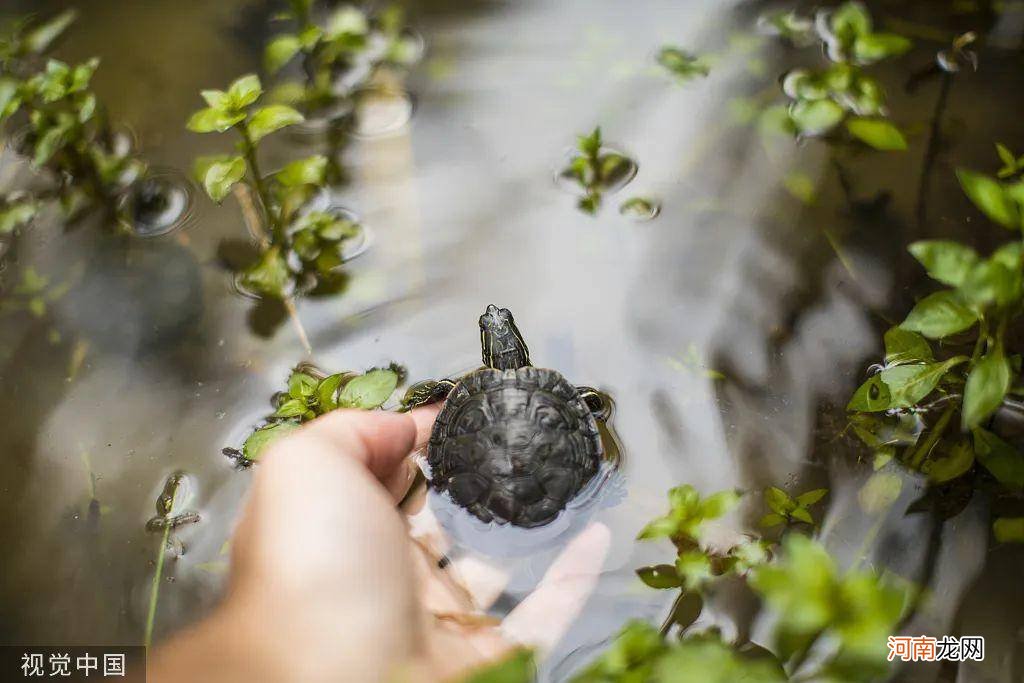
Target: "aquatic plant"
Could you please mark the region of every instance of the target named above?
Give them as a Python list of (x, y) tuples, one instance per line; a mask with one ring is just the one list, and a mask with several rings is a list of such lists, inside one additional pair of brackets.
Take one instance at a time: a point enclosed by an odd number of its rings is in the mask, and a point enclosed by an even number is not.
[(659, 51), (656, 58), (657, 63), (682, 83), (700, 77), (705, 77), (709, 74), (710, 69), (705, 60), (699, 56), (675, 46), (665, 45)]
[(304, 121), (303, 115), (292, 107), (280, 104), (258, 105), (264, 91), (258, 75), (250, 74), (237, 79), (225, 90), (203, 90), (202, 95), (208, 106), (194, 113), (186, 124), (189, 130), (200, 133), (221, 133), (231, 130), (238, 134), (240, 154), (207, 156), (196, 159), (194, 173), (214, 201), (220, 203), (235, 187), (246, 187), (250, 191), (239, 196), (244, 210), (253, 197), (256, 207), (245, 214), (259, 241), (259, 247), (230, 265), (237, 271), (240, 286), (258, 296), (284, 300), (299, 292), (312, 291), (316, 286), (340, 277), (339, 269), (344, 260), (345, 242), (360, 235), (363, 230), (348, 212), (338, 209), (313, 209), (309, 202), (326, 184), (327, 158), (319, 154), (297, 160), (268, 175), (262, 173), (258, 154), (260, 142), (270, 134)]
[(156, 515), (147, 522), (146, 531), (161, 533), (161, 540), (157, 552), (154, 576), (151, 586), (143, 642), (146, 647), (151, 645), (167, 549), (177, 546), (180, 554), (183, 550), (180, 542), (172, 543), (175, 539), (172, 533), (176, 528), (201, 521), (198, 512), (186, 509), (194, 494), (194, 489), (188, 476), (182, 472), (175, 472), (169, 476), (156, 500)]
[(125, 200), (145, 176), (146, 164), (135, 154), (129, 136), (113, 130), (89, 83), (100, 62), (96, 57), (75, 65), (54, 59), (42, 60), (46, 52), (75, 19), (76, 13), (69, 9), (43, 23), (29, 19), (18, 22), (12, 31), (0, 39), (0, 119), (17, 153), (28, 158), (32, 167), (48, 180), (49, 188), (28, 192), (16, 191), (0, 196), (0, 237), (12, 234), (32, 221), (50, 200), (57, 200), (66, 220), (74, 220), (93, 208), (101, 207), (112, 220), (107, 224), (120, 233), (133, 232), (133, 217), (125, 214)]
[(815, 521), (809, 508), (822, 500), (828, 493), (827, 489), (821, 488), (811, 490), (793, 497), (783, 490), (775, 486), (771, 486), (764, 490), (764, 498), (769, 511), (759, 521), (760, 526), (769, 528), (784, 524), (788, 526), (799, 523), (815, 526)]
[(274, 98), (302, 108), (308, 115), (338, 114), (337, 105), (358, 96), (359, 91), (374, 80), (382, 68), (404, 69), (418, 61), (422, 50), (419, 39), (405, 28), (403, 10), (396, 5), (387, 6), (378, 14), (368, 14), (359, 8), (349, 5), (337, 6), (320, 21), (315, 20), (312, 0), (289, 0), (290, 10), (278, 15), (280, 19), (289, 20), (294, 24), (294, 30), (276, 35), (265, 47), (264, 61), (267, 71), (273, 75), (296, 59), (300, 60), (304, 79), (285, 81), (270, 94)]
[(576, 206), (585, 213), (593, 215), (599, 210), (604, 193), (616, 191), (627, 184), (635, 176), (637, 169), (636, 163), (626, 155), (604, 146), (601, 129), (597, 126), (590, 134), (578, 136), (576, 149), (572, 155), (567, 166), (560, 171), (559, 178), (572, 183), (581, 193)]
[[(886, 643), (904, 614), (908, 586), (856, 568), (841, 571), (823, 546), (805, 535), (785, 531), (777, 545), (752, 535), (724, 552), (704, 543), (704, 525), (724, 514), (740, 500), (735, 491), (722, 491), (704, 499), (688, 484), (669, 491), (670, 512), (646, 525), (638, 539), (668, 538), (676, 548), (675, 562), (636, 570), (643, 583), (655, 589), (680, 589), (680, 593), (660, 630), (642, 621), (629, 622), (606, 651), (572, 679), (577, 683), (660, 680), (683, 681), (762, 681), (815, 680), (872, 681), (887, 671)], [(707, 599), (712, 599), (714, 585), (729, 576), (743, 581), (760, 601), (762, 610), (772, 614), (771, 641), (764, 648), (741, 635), (736, 643), (724, 641), (716, 629), (695, 627)], [(820, 488), (794, 498), (774, 486), (767, 495), (779, 525), (786, 514), (807, 522), (794, 512), (820, 500), (828, 491)], [(749, 625), (741, 625), (740, 634), (749, 633)]]
[(795, 69), (786, 74), (781, 87), (790, 100), (787, 110), (790, 129), (800, 136), (819, 136), (832, 133), (842, 127), (849, 138), (881, 151), (901, 151), (906, 149), (906, 140), (898, 127), (887, 119), (884, 90), (876, 80), (865, 73), (864, 67), (888, 58), (900, 56), (910, 49), (911, 41), (894, 33), (876, 32), (869, 14), (862, 3), (847, 2), (837, 8), (819, 11), (814, 20), (801, 19), (789, 12), (770, 16), (763, 23), (798, 46), (805, 46), (818, 39), (832, 63), (820, 69)]
[(222, 452), (242, 467), (247, 467), (258, 461), (267, 446), (306, 422), (333, 410), (343, 408), (370, 410), (379, 408), (388, 400), (404, 377), (404, 369), (394, 364), (386, 368), (374, 368), (362, 373), (348, 372), (328, 374), (309, 364), (302, 364), (289, 375), (286, 391), (276, 394), (273, 399), (275, 410), (245, 441), (241, 449), (225, 448)]
[[(1024, 485), (1024, 454), (992, 430), (991, 419), (1008, 398), (1024, 394), (1018, 382), (1021, 358), (1009, 347), (1011, 331), (1020, 321), (1024, 299), (1024, 242), (1019, 236), (984, 257), (966, 245), (951, 240), (922, 240), (909, 245), (910, 253), (942, 288), (920, 299), (902, 322), (884, 334), (885, 358), (874, 374), (857, 389), (847, 406), (855, 433), (875, 452), (879, 470), (900, 466), (926, 474), (934, 492), (921, 503), (927, 509), (940, 505), (933, 488), (967, 481), (954, 501), (944, 495), (940, 511), (945, 518), (959, 511), (976, 488), (990, 489), (995, 494), (994, 515), (1017, 499)], [(961, 168), (956, 173), (964, 193), (982, 214), (1013, 233), (1024, 232), (1024, 182), (1015, 156), (1003, 144), (996, 147), (1003, 166), (994, 176)], [(1006, 522), (1000, 525), (1002, 539), (1008, 539)]]

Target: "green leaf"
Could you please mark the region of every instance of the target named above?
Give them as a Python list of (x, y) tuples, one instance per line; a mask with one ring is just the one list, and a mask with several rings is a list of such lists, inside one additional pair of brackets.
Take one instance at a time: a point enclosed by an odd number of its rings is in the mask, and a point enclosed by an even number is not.
[(868, 64), (887, 58), (899, 56), (907, 52), (912, 46), (911, 40), (899, 35), (890, 33), (872, 33), (859, 36), (854, 40), (853, 51), (854, 57), (859, 63)]
[(525, 649), (518, 649), (496, 662), (486, 664), (472, 671), (461, 679), (461, 683), (532, 683), (536, 678), (536, 668), (532, 651)]
[(227, 91), (227, 98), (232, 109), (241, 109), (248, 106), (253, 103), (261, 96), (263, 91), (259, 77), (254, 74), (247, 74), (237, 79), (231, 83)]
[(295, 417), (302, 417), (309, 410), (305, 401), (299, 398), (292, 398), (280, 404), (274, 414), (274, 417), (286, 418)]
[[(231, 109), (231, 104), (228, 95), (225, 91), (214, 89), (205, 89), (200, 91), (201, 96), (210, 108), (216, 109), (219, 111), (223, 111), (227, 112)], [(239, 112), (229, 112), (237, 114)]]
[(285, 259), (282, 255), (278, 246), (272, 246), (263, 252), (259, 260), (240, 274), (239, 283), (243, 288), (258, 295), (282, 299), (286, 298), (292, 275)]
[(338, 388), (347, 375), (344, 373), (338, 373), (329, 376), (321, 380), (316, 390), (320, 412), (322, 414), (338, 407), (336, 395)]
[(39, 205), (35, 200), (27, 199), (6, 205), (0, 211), (0, 235), (7, 235), (13, 233), (17, 228), (30, 222), (36, 215), (39, 209)]
[(290, 106), (279, 104), (272, 104), (257, 110), (248, 121), (247, 126), (253, 142), (257, 142), (267, 135), (288, 126), (300, 123), (305, 120), (302, 114)]
[(886, 410), (892, 405), (892, 396), (888, 386), (882, 380), (881, 376), (876, 374), (863, 383), (856, 391), (845, 408), (849, 411), (874, 412)]
[(844, 111), (840, 106), (831, 100), (824, 99), (812, 101), (804, 100), (795, 102), (790, 106), (789, 115), (798, 132), (805, 135), (814, 136), (826, 133), (837, 125), (843, 119)]
[(829, 490), (826, 488), (821, 488), (817, 489), (811, 490), (797, 496), (796, 501), (800, 506), (807, 507), (815, 504), (821, 500), (827, 495)]
[(968, 375), (964, 390), (962, 412), (962, 427), (966, 430), (978, 426), (992, 414), (1001, 404), (1010, 387), (1012, 377), (1010, 365), (1000, 344), (997, 344), (975, 363)]
[(764, 494), (765, 501), (769, 509), (783, 516), (787, 515), (796, 508), (796, 504), (789, 495), (779, 488), (772, 486), (765, 489)]
[(66, 126), (57, 126), (47, 130), (36, 142), (33, 161), (33, 165), (37, 167), (41, 167), (54, 156), (58, 150), (64, 147), (67, 142), (67, 137), (69, 128)]
[(193, 113), (186, 125), (187, 130), (199, 133), (218, 132), (226, 131), (244, 119), (245, 113), (233, 113), (209, 107)]
[(292, 421), (283, 421), (274, 423), (256, 430), (246, 440), (242, 449), (243, 456), (250, 461), (258, 461), (270, 444), (298, 428), (300, 424)]
[(697, 77), (706, 77), (709, 72), (709, 66), (699, 57), (674, 46), (665, 46), (659, 50), (656, 60), (658, 64), (673, 74), (681, 81), (687, 81)]
[(76, 9), (69, 9), (27, 32), (23, 39), (23, 43), (28, 52), (38, 54), (45, 52), (58, 37), (76, 20), (78, 13)]
[(1011, 268), (997, 260), (990, 258), (973, 267), (957, 291), (967, 303), (979, 308), (994, 303), (1004, 306), (1013, 302), (1019, 298), (1021, 293), (1021, 276), (1019, 268), (1015, 267)]
[(713, 494), (704, 499), (701, 503), (699, 513), (703, 520), (716, 519), (726, 514), (737, 505), (741, 498), (740, 494), (733, 490), (724, 490)]
[(960, 439), (941, 457), (932, 459), (926, 463), (925, 472), (933, 483), (940, 484), (954, 479), (962, 475), (969, 470), (974, 463), (975, 457), (974, 451), (968, 439)]
[(993, 524), (993, 532), (997, 541), (1003, 543), (1020, 543), (1024, 542), (1024, 517), (1009, 518), (1009, 517), (996, 518)]
[(599, 126), (594, 129), (590, 135), (582, 136), (578, 136), (578, 141), (577, 145), (579, 150), (586, 155), (592, 157), (596, 157), (602, 146), (602, 134)]
[(207, 166), (203, 180), (203, 184), (208, 194), (215, 202), (220, 203), (227, 195), (235, 184), (243, 178), (246, 172), (246, 162), (240, 155), (223, 161), (214, 161)]
[(277, 72), (295, 56), (299, 52), (302, 47), (298, 36), (291, 34), (283, 34), (275, 37), (266, 45), (264, 56), (264, 61), (265, 67), (269, 73), (273, 74)]
[(305, 400), (316, 392), (318, 383), (316, 378), (306, 373), (300, 372), (293, 372), (290, 376), (288, 382), (288, 395), (293, 398)]
[(772, 512), (764, 515), (758, 522), (759, 526), (766, 528), (770, 528), (779, 525), (786, 521), (786, 516)]
[(1018, 208), (1004, 190), (1003, 186), (996, 180), (985, 175), (971, 171), (967, 169), (959, 168), (956, 173), (961, 186), (964, 191), (977, 208), (987, 215), (992, 220), (1009, 229), (1018, 229), (1020, 222)]
[(676, 588), (682, 586), (683, 582), (678, 573), (675, 566), (666, 564), (642, 567), (636, 570), (638, 576), (644, 584), (652, 588), (659, 589), (663, 589)]
[(932, 294), (920, 300), (900, 326), (904, 329), (918, 332), (927, 337), (937, 339), (968, 329), (978, 320), (976, 314), (968, 308), (954, 292), (941, 291)]
[(868, 480), (858, 493), (858, 500), (863, 510), (870, 514), (884, 512), (898, 499), (902, 490), (902, 478), (897, 474), (892, 472), (880, 471), (872, 474)]
[(325, 181), (328, 159), (322, 155), (315, 155), (310, 157), (294, 161), (288, 164), (275, 174), (275, 179), (282, 185), (286, 187), (295, 187), (303, 185), (322, 185)]
[(398, 383), (398, 375), (391, 369), (374, 369), (349, 381), (342, 390), (338, 400), (339, 405), (348, 408), (373, 409), (379, 407), (389, 398), (396, 388)]
[(790, 515), (792, 519), (811, 525), (815, 524), (813, 518), (808, 510), (804, 507), (798, 507)]
[(916, 365), (905, 365), (887, 368), (880, 373), (881, 380), (888, 386), (891, 393), (891, 402), (890, 407), (911, 407), (931, 393), (945, 374), (954, 367), (968, 360), (967, 356), (957, 356), (942, 362), (927, 363)]
[(973, 430), (975, 454), (979, 462), (1003, 485), (1018, 491), (1024, 488), (1024, 456), (1012, 446), (994, 434), (980, 427)]
[(877, 118), (871, 118), (853, 117), (846, 121), (846, 126), (851, 135), (877, 150), (886, 151), (903, 151), (907, 149), (907, 143), (901, 131), (888, 120)]
[(946, 240), (925, 240), (915, 242), (909, 245), (908, 250), (926, 269), (930, 277), (945, 284), (956, 287), (962, 284), (970, 271), (979, 261), (977, 253), (969, 247), (960, 243)]
[(831, 27), (837, 38), (845, 44), (849, 44), (857, 37), (870, 34), (872, 27), (871, 18), (864, 6), (858, 2), (846, 2), (834, 11), (830, 20)]
[(21, 89), (21, 84), (18, 80), (8, 77), (0, 77), (0, 122), (15, 114), (22, 104)]
[(884, 334), (885, 360), (885, 366), (893, 366), (911, 363), (930, 362), (934, 360), (933, 353), (929, 344), (923, 337), (915, 332), (898, 327), (892, 327)]
[(675, 568), (688, 590), (699, 590), (707, 581), (713, 577), (711, 562), (707, 555), (701, 551), (689, 551), (681, 554), (676, 558)]
[(659, 538), (676, 536), (679, 528), (678, 522), (674, 519), (667, 516), (663, 516), (655, 519), (648, 523), (637, 535), (637, 540), (649, 540)]
[(821, 545), (800, 534), (787, 534), (782, 541), (782, 557), (778, 560), (753, 569), (750, 578), (750, 585), (768, 604), (779, 617), (781, 626), (794, 633), (815, 633), (828, 625), (832, 618), (834, 608), (833, 604), (837, 570), (834, 561)]

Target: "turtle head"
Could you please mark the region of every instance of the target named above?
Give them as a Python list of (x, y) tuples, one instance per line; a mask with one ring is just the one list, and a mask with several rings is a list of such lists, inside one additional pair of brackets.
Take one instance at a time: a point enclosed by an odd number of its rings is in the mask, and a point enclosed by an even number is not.
[(501, 370), (525, 367), (530, 365), (528, 348), (514, 321), (512, 314), (508, 309), (499, 308), (492, 304), (486, 310), (479, 320), (483, 364), (487, 367)]

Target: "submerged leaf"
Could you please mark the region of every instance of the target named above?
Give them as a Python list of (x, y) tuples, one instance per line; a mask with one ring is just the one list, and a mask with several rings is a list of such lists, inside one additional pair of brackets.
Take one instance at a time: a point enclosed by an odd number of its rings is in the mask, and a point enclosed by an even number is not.
[(877, 150), (884, 151), (903, 151), (907, 149), (907, 142), (900, 130), (888, 120), (876, 118), (853, 117), (846, 122), (847, 129), (853, 136)]
[(996, 518), (993, 524), (993, 533), (997, 541), (1004, 543), (1024, 543), (1024, 517), (1009, 518), (1009, 517)]
[(974, 448), (978, 461), (1003, 485), (1018, 491), (1024, 488), (1024, 455), (993, 433), (979, 427), (973, 430)]
[(275, 37), (267, 44), (264, 54), (264, 61), (265, 67), (270, 74), (276, 73), (296, 55), (302, 47), (298, 36), (291, 34), (283, 34)]

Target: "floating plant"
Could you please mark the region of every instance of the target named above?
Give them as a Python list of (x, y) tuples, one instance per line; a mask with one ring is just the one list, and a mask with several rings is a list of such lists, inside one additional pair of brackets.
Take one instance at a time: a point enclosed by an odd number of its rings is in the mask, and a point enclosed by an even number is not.
[(832, 64), (820, 69), (793, 69), (783, 78), (783, 90), (790, 99), (788, 110), (789, 126), (798, 135), (812, 137), (834, 133), (841, 125), (850, 138), (878, 150), (899, 151), (906, 149), (906, 141), (900, 129), (887, 119), (884, 90), (874, 78), (866, 74), (863, 67), (885, 59), (902, 55), (912, 46), (909, 40), (893, 33), (875, 32), (870, 15), (860, 2), (847, 2), (835, 9), (819, 10), (814, 20), (798, 18), (790, 13), (773, 15), (761, 23), (800, 47), (813, 43), (812, 37), (822, 44)]
[(665, 45), (659, 51), (656, 58), (657, 63), (681, 82), (689, 81), (699, 77), (705, 77), (709, 74), (710, 70), (704, 59), (697, 55), (693, 54), (675, 46)]
[(592, 215), (598, 213), (604, 193), (612, 193), (622, 188), (634, 178), (638, 170), (637, 163), (623, 153), (604, 146), (600, 127), (596, 127), (589, 135), (578, 136), (577, 148), (573, 153), (567, 166), (559, 172), (558, 177), (561, 181), (571, 183), (574, 191), (582, 193), (576, 206), (582, 211)]
[(286, 391), (276, 394), (272, 400), (276, 411), (246, 439), (241, 449), (224, 448), (222, 452), (240, 467), (247, 467), (257, 462), (270, 444), (306, 422), (333, 410), (343, 408), (370, 410), (380, 408), (391, 396), (404, 377), (404, 370), (395, 364), (385, 368), (374, 368), (362, 373), (349, 372), (326, 374), (308, 363), (296, 368), (289, 377)]
[[(292, 30), (275, 36), (266, 46), (264, 60), (267, 71), (274, 75), (296, 61), (301, 66), (270, 92), (271, 99), (299, 108), (307, 118), (304, 128), (327, 132), (329, 145), (329, 177), (335, 181), (341, 178), (336, 156), (344, 145), (349, 134), (370, 137), (391, 132), (407, 122), (412, 110), (411, 100), (397, 82), (407, 69), (421, 59), (424, 47), (422, 39), (406, 27), (402, 8), (392, 5), (373, 15), (353, 6), (341, 6), (328, 11), (317, 11), (312, 0), (290, 0), (290, 9), (279, 16), (293, 24)], [(378, 111), (381, 101), (398, 105), (397, 116), (382, 127), (367, 118), (367, 108)]]
[[(912, 243), (908, 249), (932, 279), (945, 287), (920, 299), (900, 325), (891, 328), (884, 335), (885, 359), (873, 375), (856, 390), (848, 405), (855, 434), (875, 452), (876, 478), (884, 477), (895, 468), (905, 467), (925, 474), (932, 487), (913, 508), (932, 511), (942, 520), (959, 512), (979, 487), (993, 495), (993, 515), (999, 518), (1003, 510), (1017, 510), (1020, 492), (1024, 484), (1024, 454), (999, 432), (1000, 415), (1016, 415), (1015, 402), (1024, 392), (1019, 382), (1021, 359), (1011, 345), (1011, 330), (1020, 323), (1024, 298), (1024, 244), (1020, 236), (1024, 223), (1024, 183), (1015, 157), (1004, 145), (997, 147), (1003, 166), (997, 177), (961, 168), (956, 173), (964, 192), (979, 211), (1017, 236), (985, 257), (963, 243), (947, 240), (925, 240)], [(1001, 536), (1006, 538), (1004, 521)]]
[(627, 199), (620, 204), (619, 211), (621, 215), (628, 217), (637, 222), (644, 222), (652, 220), (660, 214), (661, 208), (661, 204), (657, 199), (637, 196)]
[(765, 502), (769, 510), (759, 521), (760, 526), (769, 528), (784, 524), (788, 527), (793, 524), (800, 523), (811, 525), (815, 525), (815, 521), (809, 508), (822, 500), (827, 494), (829, 490), (822, 488), (810, 490), (794, 497), (778, 487), (773, 486), (765, 489), (764, 496)]
[[(113, 129), (89, 84), (99, 64), (97, 57), (75, 65), (54, 59), (43, 60), (43, 56), (74, 20), (77, 13), (68, 10), (45, 22), (21, 21), (12, 32), (0, 40), (0, 122), (8, 132), (13, 149), (28, 160), (35, 171), (46, 177), (50, 187), (30, 193), (14, 192), (0, 197), (0, 236), (9, 235), (32, 221), (49, 201), (56, 201), (67, 220), (75, 220), (96, 207), (104, 210), (112, 228), (123, 233), (135, 233), (138, 216), (122, 210), (126, 205), (135, 205), (133, 195), (142, 191), (152, 196), (155, 188), (143, 184), (146, 177), (146, 165), (134, 152), (129, 137)], [(173, 228), (180, 216), (166, 216), (162, 219)], [(182, 186), (179, 180), (174, 186), (176, 190)], [(170, 191), (169, 184), (159, 189)]]

